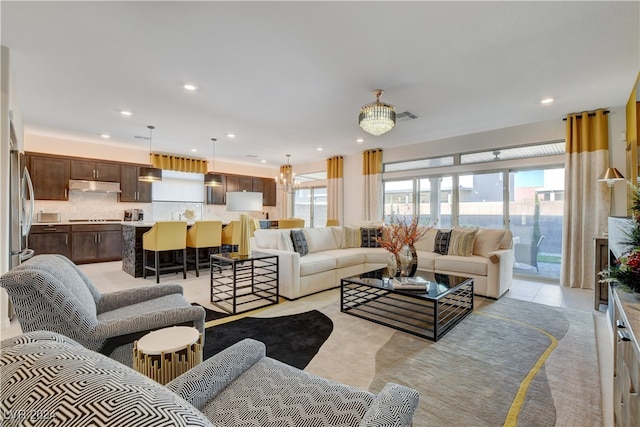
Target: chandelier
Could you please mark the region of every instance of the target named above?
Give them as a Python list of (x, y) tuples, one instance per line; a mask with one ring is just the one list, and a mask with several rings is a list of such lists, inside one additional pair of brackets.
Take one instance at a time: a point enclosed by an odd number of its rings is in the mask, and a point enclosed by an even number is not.
[(389, 131), (394, 127), (396, 120), (396, 115), (394, 106), (380, 102), (380, 97), (385, 91), (378, 89), (373, 92), (376, 97), (376, 102), (364, 106), (360, 109), (359, 120), (360, 127), (365, 131), (375, 136), (381, 135)]
[(288, 193), (293, 193), (295, 190), (295, 175), (290, 164), (290, 154), (286, 154), (287, 160), (287, 165), (280, 165), (280, 173), (275, 179), (276, 184), (278, 188), (285, 191)]
[[(139, 172), (138, 180), (144, 182), (157, 182), (162, 181), (162, 169), (154, 167), (151, 163), (149, 167), (140, 167)], [(147, 127), (149, 130), (149, 155), (151, 160), (152, 153), (151, 149), (152, 145), (152, 132), (155, 126), (149, 125)]]

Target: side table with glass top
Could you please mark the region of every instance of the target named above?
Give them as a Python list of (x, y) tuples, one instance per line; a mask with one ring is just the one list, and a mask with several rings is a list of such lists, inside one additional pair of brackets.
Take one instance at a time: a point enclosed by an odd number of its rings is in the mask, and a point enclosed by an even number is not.
[(211, 303), (229, 314), (235, 314), (279, 303), (279, 260), (277, 255), (254, 251), (247, 255), (240, 255), (235, 252), (216, 254), (210, 255), (211, 293)]

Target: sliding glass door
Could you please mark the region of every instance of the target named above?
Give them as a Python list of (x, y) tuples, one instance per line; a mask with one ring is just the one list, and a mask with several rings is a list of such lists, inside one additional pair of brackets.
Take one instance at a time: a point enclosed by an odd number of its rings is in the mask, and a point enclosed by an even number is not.
[(564, 168), (511, 171), (510, 176), (511, 187), (509, 205), (510, 228), (514, 237), (514, 252), (515, 258), (514, 273), (559, 279), (562, 248), (562, 225), (564, 202)]
[(322, 227), (326, 225), (327, 215), (327, 191), (326, 187), (312, 187), (308, 188), (300, 188), (296, 190), (294, 200), (294, 217), (305, 219), (305, 227)]

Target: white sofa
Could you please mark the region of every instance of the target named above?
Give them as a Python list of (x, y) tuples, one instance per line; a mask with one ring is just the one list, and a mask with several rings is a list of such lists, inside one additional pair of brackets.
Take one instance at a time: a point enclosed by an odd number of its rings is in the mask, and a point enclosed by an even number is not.
[[(308, 247), (308, 253), (302, 256), (294, 250), (290, 232), (293, 230), (265, 229), (256, 230), (252, 239), (252, 249), (273, 254), (279, 255), (279, 294), (288, 299), (294, 299), (339, 286), (340, 279), (387, 266), (390, 254), (382, 248), (368, 247), (361, 247), (360, 228), (352, 227), (333, 226), (329, 227), (294, 229), (303, 233)], [(513, 253), (511, 232), (503, 230), (485, 229), (478, 229), (473, 244), (473, 254), (465, 256), (435, 253), (434, 248), (437, 230), (433, 229), (427, 232), (424, 238), (415, 244), (419, 269), (432, 272), (470, 277), (474, 279), (474, 294), (497, 299), (510, 289), (512, 281)]]

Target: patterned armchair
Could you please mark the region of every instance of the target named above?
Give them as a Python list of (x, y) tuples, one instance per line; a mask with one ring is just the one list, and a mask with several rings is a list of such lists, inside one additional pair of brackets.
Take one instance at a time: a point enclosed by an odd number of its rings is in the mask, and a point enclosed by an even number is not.
[[(7, 420), (22, 420), (44, 425), (124, 425), (134, 427), (140, 425), (237, 426), (378, 426), (393, 427), (410, 426), (419, 398), (418, 391), (389, 382), (377, 395), (315, 376), (265, 356), (265, 346), (257, 341), (246, 339), (220, 352), (164, 386), (111, 359), (82, 347), (71, 339), (51, 332), (37, 331), (6, 340), (0, 343), (2, 374), (0, 409)], [(38, 375), (30, 374), (38, 369)]]
[(204, 332), (205, 310), (201, 307), (193, 306), (184, 298), (181, 285), (155, 285), (102, 294), (75, 264), (62, 255), (38, 255), (0, 277), (0, 286), (6, 289), (11, 299), (23, 332), (45, 330), (60, 333), (80, 343), (87, 348), (102, 353), (119, 361), (128, 366), (132, 366), (132, 345), (134, 341), (150, 331), (170, 326), (184, 324), (191, 325)]

